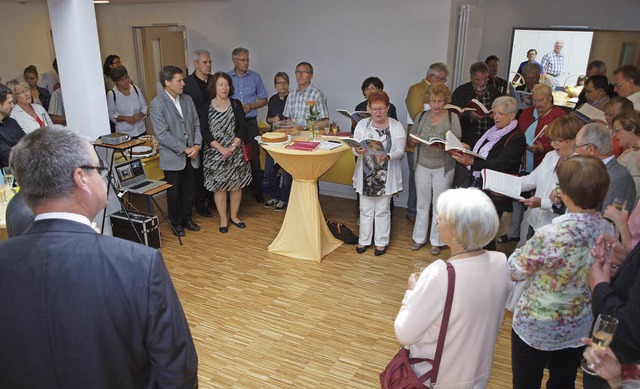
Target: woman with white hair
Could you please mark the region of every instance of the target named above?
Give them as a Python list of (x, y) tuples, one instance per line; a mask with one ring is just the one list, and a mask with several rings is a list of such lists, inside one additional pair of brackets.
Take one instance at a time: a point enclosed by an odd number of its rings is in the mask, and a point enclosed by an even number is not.
[[(496, 124), (485, 132), (475, 144), (473, 151), (479, 154), (486, 159), (476, 158), (472, 155), (456, 151), (450, 153), (456, 161), (466, 166), (472, 173), (470, 185), (478, 188), (482, 188), (481, 170), (486, 168), (492, 170), (513, 175), (517, 174), (521, 165), (523, 154), (526, 148), (526, 137), (518, 128), (518, 123), (515, 119), (517, 104), (514, 98), (507, 96), (502, 96), (495, 99), (492, 105), (492, 116)], [(491, 196), (499, 216), (504, 212), (511, 212), (512, 204), (509, 198), (501, 196)], [(496, 242), (492, 240), (488, 248), (493, 249)]]
[[(441, 238), (451, 249), (451, 256), (447, 261), (455, 268), (455, 286), (450, 315), (437, 382), (438, 386), (456, 388), (484, 388), (491, 373), (495, 341), (503, 319), (504, 307), (510, 287), (506, 256), (502, 253), (482, 250), (484, 246), (493, 239), (499, 229), (499, 221), (495, 208), (487, 195), (476, 188), (449, 189), (441, 194), (437, 203), (438, 217), (437, 227)], [(445, 260), (436, 260), (418, 275), (412, 274), (394, 325), (397, 339), (408, 348), (411, 358), (434, 358), (443, 314), (448, 283), (448, 274)], [(412, 365), (415, 372), (419, 377), (429, 371), (431, 367), (427, 362)]]

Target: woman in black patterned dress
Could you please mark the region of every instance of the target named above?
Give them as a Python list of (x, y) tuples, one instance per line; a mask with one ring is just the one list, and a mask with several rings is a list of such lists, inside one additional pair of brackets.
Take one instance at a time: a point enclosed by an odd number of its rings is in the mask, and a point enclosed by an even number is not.
[(239, 228), (245, 228), (246, 224), (238, 218), (238, 212), (242, 196), (242, 189), (251, 183), (250, 165), (244, 161), (241, 146), (245, 137), (245, 117), (241, 102), (230, 97), (234, 92), (232, 81), (229, 75), (223, 72), (216, 72), (211, 79), (207, 89), (213, 97), (209, 110), (209, 130), (202, 133), (204, 146), (203, 161), (204, 183), (207, 190), (214, 192), (214, 198), (220, 219), (220, 233), (228, 233), (227, 196), (228, 192), (230, 199), (230, 222)]

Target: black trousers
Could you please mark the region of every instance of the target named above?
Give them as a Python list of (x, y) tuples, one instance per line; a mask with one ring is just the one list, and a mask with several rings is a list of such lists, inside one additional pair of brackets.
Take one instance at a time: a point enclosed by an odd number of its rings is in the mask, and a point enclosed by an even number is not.
[(175, 225), (182, 225), (192, 219), (192, 207), (194, 196), (194, 168), (192, 167), (190, 159), (187, 159), (186, 166), (183, 170), (177, 171), (164, 171), (165, 181), (173, 186), (167, 190), (168, 215), (171, 223)]
[(194, 203), (196, 210), (206, 210), (208, 205), (208, 201), (212, 194), (205, 188), (204, 183), (204, 176), (202, 158), (202, 152), (199, 156), (200, 160), (200, 166), (198, 169), (194, 169)]
[(257, 120), (255, 117), (246, 119), (246, 127), (247, 133), (244, 141), (252, 143), (256, 151), (255, 156), (250, 162), (252, 179), (251, 190), (252, 195), (256, 196), (262, 194), (263, 173), (260, 164), (260, 148), (255, 138), (255, 137), (259, 135), (259, 128)]
[(549, 367), (549, 379), (546, 385), (546, 389), (575, 389), (575, 381), (580, 363), (584, 347), (574, 348), (568, 348), (551, 351), (538, 350), (526, 344), (512, 329), (512, 359), (513, 389), (540, 389), (545, 366)]

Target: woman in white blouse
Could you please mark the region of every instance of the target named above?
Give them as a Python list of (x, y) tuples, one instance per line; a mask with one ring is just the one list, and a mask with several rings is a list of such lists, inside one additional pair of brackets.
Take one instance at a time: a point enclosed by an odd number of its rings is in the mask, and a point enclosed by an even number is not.
[(107, 93), (107, 99), (108, 111), (110, 120), (114, 123), (116, 132), (124, 133), (132, 138), (136, 138), (146, 134), (145, 118), (147, 117), (148, 107), (141, 90), (132, 84), (127, 69), (123, 66), (111, 69), (111, 78), (115, 83), (115, 87)]
[(363, 253), (370, 244), (375, 227), (374, 241), (375, 247), (374, 255), (379, 256), (384, 254), (389, 243), (391, 214), (390, 209), (391, 196), (402, 190), (402, 180), (401, 161), (403, 157), (406, 140), (405, 130), (397, 120), (387, 117), (390, 104), (388, 95), (383, 91), (369, 94), (367, 109), (371, 117), (359, 121), (355, 129), (353, 139), (360, 141), (367, 139), (381, 142), (375, 153), (366, 147), (353, 147), (353, 154), (358, 156), (353, 177), (353, 185), (356, 191), (360, 196), (360, 220), (359, 243), (355, 250), (359, 253)]
[[(495, 341), (503, 319), (505, 302), (511, 287), (506, 257), (503, 253), (481, 249), (494, 238), (498, 230), (499, 221), (495, 207), (487, 195), (477, 188), (448, 189), (440, 195), (437, 204), (438, 215), (437, 224), (441, 240), (451, 248), (451, 256), (447, 261), (455, 268), (455, 286), (449, 320), (436, 387), (443, 388), (477, 389), (485, 387), (491, 373)], [(436, 260), (419, 274), (411, 274), (401, 307), (394, 324), (396, 337), (408, 350), (412, 358), (434, 358), (443, 314), (448, 284), (447, 268), (444, 260)], [(412, 365), (415, 372), (419, 377), (432, 369), (427, 362)]]
[(45, 109), (39, 104), (32, 103), (31, 89), (26, 82), (20, 82), (16, 80), (11, 80), (6, 85), (12, 90), (15, 103), (15, 107), (11, 110), (11, 118), (15, 119), (26, 134), (34, 131), (39, 128), (47, 126), (54, 125)]

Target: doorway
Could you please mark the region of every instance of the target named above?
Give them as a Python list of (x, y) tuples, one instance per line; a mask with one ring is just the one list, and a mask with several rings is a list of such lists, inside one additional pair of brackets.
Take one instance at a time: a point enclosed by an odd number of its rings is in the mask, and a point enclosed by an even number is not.
[[(162, 68), (167, 65), (174, 65), (184, 70), (186, 75), (188, 71), (187, 64), (186, 27), (175, 24), (169, 24), (165, 25), (141, 26), (133, 26), (136, 63), (139, 78), (138, 83), (149, 102), (163, 89), (160, 85), (159, 80), (159, 73)], [(152, 129), (151, 123), (147, 123), (147, 128)], [(154, 133), (151, 129), (150, 133)]]

